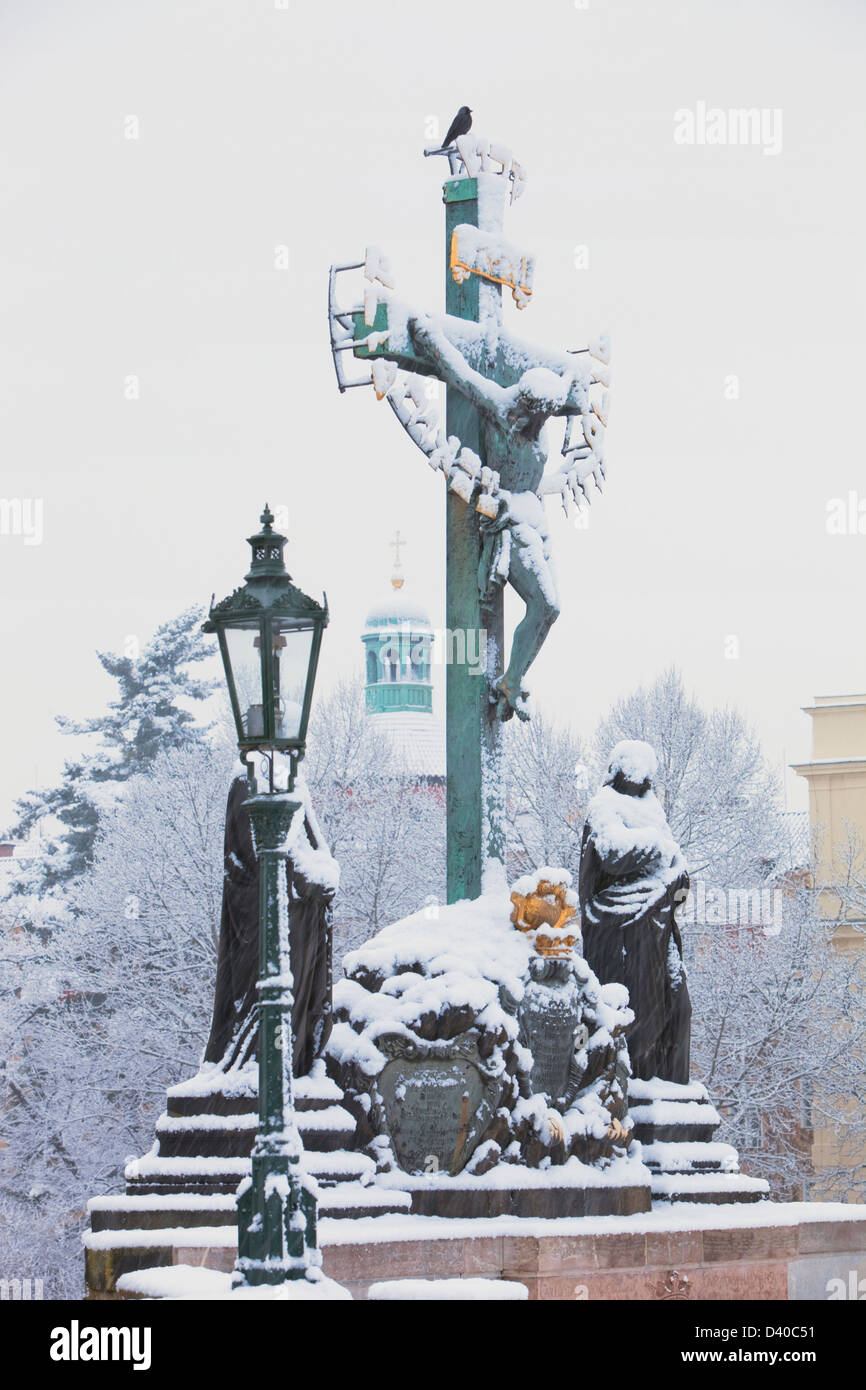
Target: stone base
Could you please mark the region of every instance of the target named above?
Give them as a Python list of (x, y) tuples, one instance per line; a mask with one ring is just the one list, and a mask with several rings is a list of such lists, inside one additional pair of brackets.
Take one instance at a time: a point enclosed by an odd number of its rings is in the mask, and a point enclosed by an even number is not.
[[(437, 1175), (427, 1178), (394, 1172), (361, 1183), (343, 1182), (319, 1193), (319, 1221), (327, 1226), (344, 1229), (352, 1219), (364, 1227), (386, 1214), (418, 1218), (431, 1217), (462, 1221), (508, 1217), (547, 1219), (624, 1216), (650, 1211), (649, 1173), (638, 1161), (622, 1159), (606, 1170), (596, 1171), (573, 1160), (557, 1169), (537, 1170), (501, 1164), (482, 1177)], [(192, 1262), (185, 1249), (236, 1249), (237, 1219), (235, 1198), (219, 1194), (208, 1196), (178, 1195), (150, 1195), (95, 1198), (89, 1204), (91, 1227), (84, 1235), (87, 1291), (93, 1296), (111, 1296), (120, 1275), (137, 1270)]]
[(833, 1278), (850, 1282), (852, 1269), (866, 1276), (866, 1207), (837, 1204), (762, 1204), (725, 1213), (723, 1225), (718, 1209), (680, 1205), (630, 1217), (555, 1222), (501, 1221), (486, 1235), (479, 1228), (482, 1223), (454, 1222), (446, 1233), (441, 1222), (400, 1220), (406, 1236), (414, 1223), (420, 1227), (416, 1239), (350, 1242), (328, 1227), (321, 1232), (325, 1272), (362, 1300), (374, 1280), (410, 1278), (482, 1277), (515, 1280), (527, 1286), (532, 1300), (582, 1301), (587, 1300), (827, 1300)]
[(458, 1188), (450, 1190), (435, 1189), (412, 1192), (411, 1214), (453, 1219), (470, 1218), (490, 1219), (502, 1216), (547, 1219), (608, 1215), (626, 1215), (648, 1211), (650, 1206), (649, 1188), (642, 1186), (611, 1188), (553, 1188), (540, 1186), (535, 1188), (526, 1188), (490, 1190)]
[(637, 1157), (622, 1157), (602, 1169), (590, 1167), (573, 1158), (564, 1164), (535, 1170), (516, 1164), (499, 1164), (480, 1177), (468, 1173), (416, 1175), (396, 1171), (378, 1174), (371, 1185), (384, 1193), (396, 1186), (411, 1199), (411, 1215), (453, 1219), (491, 1219), (499, 1217), (554, 1219), (594, 1216), (624, 1216), (651, 1210), (650, 1174)]
[[(822, 1300), (846, 1298), (866, 1275), (866, 1205), (767, 1202), (724, 1210), (680, 1204), (622, 1218), (542, 1221), (500, 1217), (495, 1223), (393, 1216), (347, 1221), (323, 1219), (318, 1228), (325, 1274), (364, 1300), (372, 1283), (397, 1279), (480, 1278), (517, 1281), (528, 1287), (530, 1299), (568, 1301), (601, 1300)], [(184, 1234), (189, 1243), (172, 1247), (157, 1262), (230, 1272), (236, 1258), (236, 1246), (226, 1242), (227, 1233), (214, 1228), (201, 1231), (199, 1245), (193, 1246), (194, 1233)], [(100, 1266), (111, 1259), (111, 1250), (88, 1250), (92, 1298), (116, 1298)], [(139, 1268), (147, 1268), (147, 1251), (141, 1248)]]

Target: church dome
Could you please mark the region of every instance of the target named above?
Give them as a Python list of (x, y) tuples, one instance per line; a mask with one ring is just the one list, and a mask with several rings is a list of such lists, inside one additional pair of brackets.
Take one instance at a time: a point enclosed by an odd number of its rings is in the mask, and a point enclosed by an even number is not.
[(403, 593), (404, 580), (399, 559), (400, 532), (394, 543), (397, 557), (391, 581), (392, 592), (371, 607), (366, 619), (362, 640), (365, 652), (366, 706), (368, 715), (392, 745), (406, 767), (417, 775), (441, 781), (445, 774), (445, 745), (444, 728), (433, 713), (433, 687), (431, 665), (435, 637), (427, 610), (419, 601)]
[(369, 629), (396, 623), (408, 623), (420, 628), (431, 629), (431, 624), (427, 610), (418, 600), (403, 595), (395, 590), (373, 605), (367, 615), (364, 628)]

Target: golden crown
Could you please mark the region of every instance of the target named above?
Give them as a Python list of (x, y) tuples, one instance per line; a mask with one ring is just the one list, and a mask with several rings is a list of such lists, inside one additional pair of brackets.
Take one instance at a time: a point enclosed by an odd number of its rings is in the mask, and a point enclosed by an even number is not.
[[(533, 933), (533, 945), (539, 955), (555, 958), (567, 958), (572, 952), (577, 940), (577, 933), (564, 935), (564, 930), (577, 915), (577, 908), (567, 901), (567, 887), (563, 884), (540, 879), (534, 890), (527, 894), (512, 892), (510, 896), (513, 907), (510, 921), (523, 933)], [(548, 927), (550, 932), (543, 931), (543, 927)]]

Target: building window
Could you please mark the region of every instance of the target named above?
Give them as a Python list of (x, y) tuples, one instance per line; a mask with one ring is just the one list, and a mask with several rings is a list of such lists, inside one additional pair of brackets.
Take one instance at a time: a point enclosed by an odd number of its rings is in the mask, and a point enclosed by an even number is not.
[(754, 1152), (760, 1152), (763, 1148), (764, 1143), (762, 1115), (751, 1109), (740, 1117), (740, 1143), (744, 1150)]

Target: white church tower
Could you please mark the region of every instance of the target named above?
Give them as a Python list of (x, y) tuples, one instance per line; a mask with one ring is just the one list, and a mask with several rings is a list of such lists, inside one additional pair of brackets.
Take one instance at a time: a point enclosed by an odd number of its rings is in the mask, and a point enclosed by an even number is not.
[(404, 543), (398, 531), (392, 545), (395, 550), (395, 565), (391, 580), (391, 591), (368, 612), (362, 636), (365, 652), (367, 713), (404, 761), (408, 771), (428, 779), (445, 780), (445, 737), (443, 724), (434, 713), (432, 671), (434, 634), (426, 608), (405, 595), (400, 549)]

